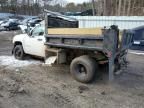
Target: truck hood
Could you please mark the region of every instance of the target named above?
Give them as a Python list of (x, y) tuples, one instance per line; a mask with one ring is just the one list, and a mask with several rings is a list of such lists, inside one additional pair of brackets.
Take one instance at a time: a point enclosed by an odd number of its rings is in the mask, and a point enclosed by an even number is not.
[(20, 29), (21, 29), (22, 33), (26, 33), (27, 27), (28, 26), (23, 25), (19, 25)]
[(15, 41), (22, 42), (23, 42), (23, 39), (29, 35), (26, 34), (20, 34), (13, 37), (13, 43), (17, 42)]

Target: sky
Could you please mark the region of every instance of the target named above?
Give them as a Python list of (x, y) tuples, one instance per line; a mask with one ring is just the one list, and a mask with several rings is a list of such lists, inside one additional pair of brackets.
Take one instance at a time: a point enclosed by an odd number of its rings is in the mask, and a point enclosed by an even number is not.
[(88, 1), (90, 0), (65, 0), (68, 2), (81, 3)]

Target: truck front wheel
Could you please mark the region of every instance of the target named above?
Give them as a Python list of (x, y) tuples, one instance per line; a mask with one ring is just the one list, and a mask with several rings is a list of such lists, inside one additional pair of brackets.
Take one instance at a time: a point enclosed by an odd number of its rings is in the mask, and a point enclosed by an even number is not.
[(21, 60), (23, 60), (25, 55), (25, 53), (24, 53), (22, 45), (16, 45), (14, 48), (14, 49), (13, 53), (15, 58)]
[(76, 58), (72, 61), (72, 62), (70, 66), (70, 71), (73, 77), (78, 81), (84, 83), (88, 83), (93, 80), (95, 73), (97, 70), (98, 65), (97, 65), (96, 61), (92, 58), (88, 56), (81, 56)]

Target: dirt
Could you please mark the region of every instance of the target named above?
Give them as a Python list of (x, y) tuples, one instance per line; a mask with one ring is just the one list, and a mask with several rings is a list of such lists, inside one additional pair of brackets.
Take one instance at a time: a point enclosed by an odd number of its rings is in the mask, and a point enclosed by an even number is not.
[[(83, 84), (76, 81), (72, 78), (69, 72), (69, 65), (54, 65), (51, 67), (47, 66), (42, 63), (33, 63), (28, 65), (20, 66), (12, 66), (13, 62), (11, 62), (7, 65), (0, 65), (0, 108), (143, 108), (144, 106), (144, 56), (131, 54), (128, 54), (129, 65), (120, 75), (116, 75), (115, 79), (112, 83), (108, 82), (108, 74), (105, 69), (100, 69), (106, 71), (96, 77), (94, 82), (90, 84)], [(0, 32), (0, 56), (12, 56), (11, 51), (13, 46), (12, 43), (12, 37), (19, 32), (14, 32)], [(0, 62), (2, 61), (0, 58)], [(33, 60), (36, 61), (38, 60)]]

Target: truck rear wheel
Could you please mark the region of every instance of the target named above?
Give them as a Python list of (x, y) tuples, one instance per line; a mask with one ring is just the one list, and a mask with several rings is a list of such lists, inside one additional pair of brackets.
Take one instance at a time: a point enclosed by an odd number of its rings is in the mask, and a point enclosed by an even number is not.
[(23, 60), (25, 56), (25, 53), (24, 53), (22, 45), (16, 45), (14, 48), (14, 53), (13, 51), (14, 55), (14, 56), (16, 59)]
[(84, 83), (88, 83), (92, 81), (95, 75), (95, 73), (97, 69), (98, 66), (95, 60), (92, 58), (88, 56), (81, 56), (76, 58), (72, 61), (72, 62), (70, 66), (70, 71), (73, 77), (78, 81)]

